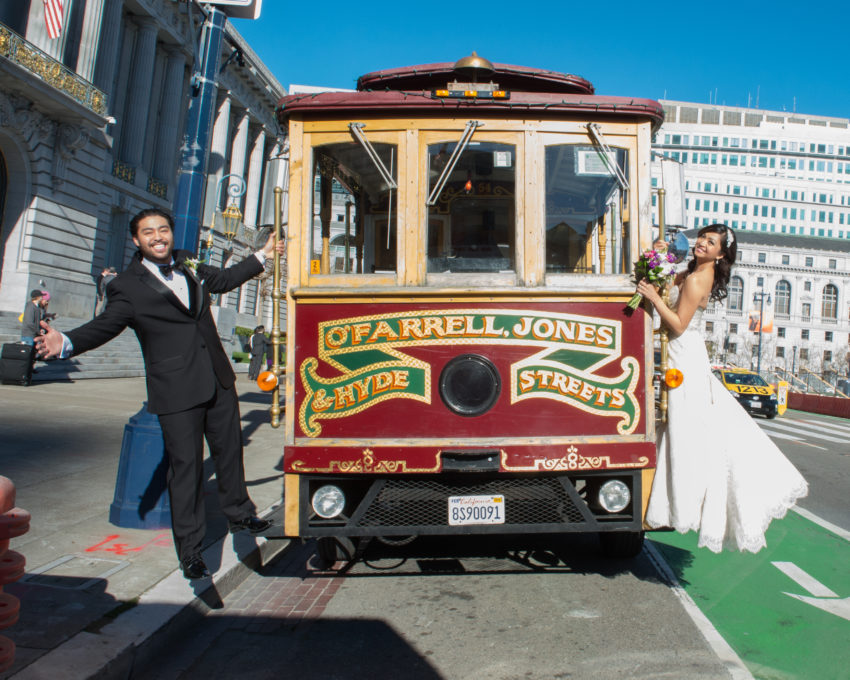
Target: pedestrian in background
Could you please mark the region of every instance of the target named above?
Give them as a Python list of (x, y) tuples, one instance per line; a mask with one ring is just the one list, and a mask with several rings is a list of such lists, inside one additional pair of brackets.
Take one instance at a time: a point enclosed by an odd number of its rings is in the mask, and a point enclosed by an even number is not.
[(30, 302), (26, 305), (21, 317), (21, 342), (31, 345), (33, 345), (35, 336), (39, 334), (41, 329), (40, 324), (42, 312), (41, 301), (43, 294), (41, 290), (33, 289), (30, 294)]
[(109, 284), (117, 275), (117, 271), (115, 267), (110, 266), (105, 268), (98, 277), (97, 282), (97, 299), (95, 309), (95, 316), (100, 315), (107, 304), (108, 298), (107, 288)]
[[(48, 313), (48, 305), (51, 298), (49, 291), (42, 291), (42, 296), (39, 303), (41, 308), (40, 312), (41, 316), (40, 320), (48, 323), (54, 320), (57, 316), (57, 313)], [(42, 334), (43, 330), (39, 327), (37, 334)]]
[(257, 379), (259, 375), (264, 354), (268, 351), (269, 342), (264, 333), (264, 326), (260, 325), (255, 328), (249, 340), (250, 348), (250, 359), (248, 375), (249, 379), (253, 381)]

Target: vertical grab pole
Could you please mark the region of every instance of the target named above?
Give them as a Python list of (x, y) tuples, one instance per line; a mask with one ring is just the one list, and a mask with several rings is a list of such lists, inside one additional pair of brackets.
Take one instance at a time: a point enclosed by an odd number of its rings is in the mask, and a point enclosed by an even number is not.
[(281, 293), (280, 289), (281, 277), (281, 257), (277, 250), (277, 244), (283, 236), (281, 232), (282, 188), (274, 187), (274, 204), (275, 208), (274, 223), (274, 239), (275, 249), (274, 254), (273, 285), (272, 296), (273, 302), (272, 343), (273, 356), (272, 365), (272, 372), (275, 377), (275, 386), (272, 392), (272, 401), (270, 409), (271, 421), (271, 426), (277, 429), (280, 425), (280, 387), (282, 371), (280, 364), (280, 354), (279, 350), (281, 342), (280, 313)]
[[(668, 388), (665, 381), (665, 377), (668, 366), (668, 343), (669, 339), (668, 330), (662, 322), (659, 332), (660, 338), (660, 400), (659, 409), (661, 422), (666, 423), (667, 419), (668, 397)], [(659, 231), (658, 240), (664, 240), (665, 234), (665, 196), (666, 192), (664, 188), (657, 189), (658, 201)], [(662, 298), (665, 303), (669, 305), (669, 290), (666, 286), (662, 292)]]

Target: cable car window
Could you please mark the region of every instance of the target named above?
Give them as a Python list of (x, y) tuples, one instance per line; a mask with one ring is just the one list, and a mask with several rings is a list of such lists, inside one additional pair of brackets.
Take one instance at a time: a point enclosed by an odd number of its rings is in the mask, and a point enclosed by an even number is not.
[[(353, 141), (316, 146), (313, 150), (313, 190), (311, 252), (311, 272), (323, 274), (342, 274), (387, 273), (396, 271), (397, 193), (382, 175), (379, 168), (360, 143)], [(384, 143), (373, 143), (372, 147), (393, 179), (397, 179), (398, 154), (396, 145)]]
[(621, 273), (629, 270), (630, 254), (628, 250), (628, 193), (616, 176), (615, 164), (628, 183), (627, 150), (617, 148), (606, 151), (594, 145), (553, 145), (546, 147), (545, 156), (545, 247), (546, 269), (547, 273)]
[[(513, 272), (515, 268), (515, 178), (516, 151), (514, 145), (471, 141), (461, 154), (432, 205), (428, 206), (428, 272)], [(428, 145), (429, 190), (433, 191), (458, 143), (445, 142)]]

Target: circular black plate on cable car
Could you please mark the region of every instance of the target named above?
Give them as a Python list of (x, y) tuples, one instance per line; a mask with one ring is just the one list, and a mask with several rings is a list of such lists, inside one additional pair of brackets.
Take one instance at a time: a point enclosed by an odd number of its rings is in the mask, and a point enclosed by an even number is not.
[(467, 354), (456, 357), (447, 363), (441, 373), (439, 380), (439, 393), (446, 406), (452, 411), (462, 416), (470, 417), (482, 415), (491, 409), (499, 397), (501, 386), (500, 376), (494, 364), (486, 358), (475, 354)]

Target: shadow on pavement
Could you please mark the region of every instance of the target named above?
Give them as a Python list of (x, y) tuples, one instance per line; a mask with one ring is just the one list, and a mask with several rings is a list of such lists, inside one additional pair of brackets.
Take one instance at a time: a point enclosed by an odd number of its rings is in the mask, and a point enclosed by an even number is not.
[[(442, 676), (386, 622), (373, 619), (303, 619), (227, 615), (215, 618), (215, 637), (205, 641), (203, 653), (188, 666), (180, 669), (181, 678), (242, 678), (254, 680), (278, 680), (283, 677), (304, 678), (344, 678), (348, 680), (370, 680), (402, 677), (406, 680), (440, 680)], [(153, 680), (163, 677), (164, 668), (161, 661), (134, 670), (130, 676), (133, 680)], [(180, 640), (172, 640), (171, 644), (178, 649), (181, 645)]]
[[(95, 633), (127, 608), (127, 604), (118, 601), (106, 592), (109, 581), (105, 578), (94, 578), (47, 573), (43, 574), (29, 574), (21, 581), (5, 585), (3, 590), (21, 600), (19, 621), (4, 633), (13, 640), (16, 646), (14, 663), (8, 671), (0, 674), (0, 678), (7, 678), (83, 630)], [(53, 572), (60, 571), (64, 565), (57, 565)], [(103, 561), (103, 567), (108, 566), (107, 561)]]

